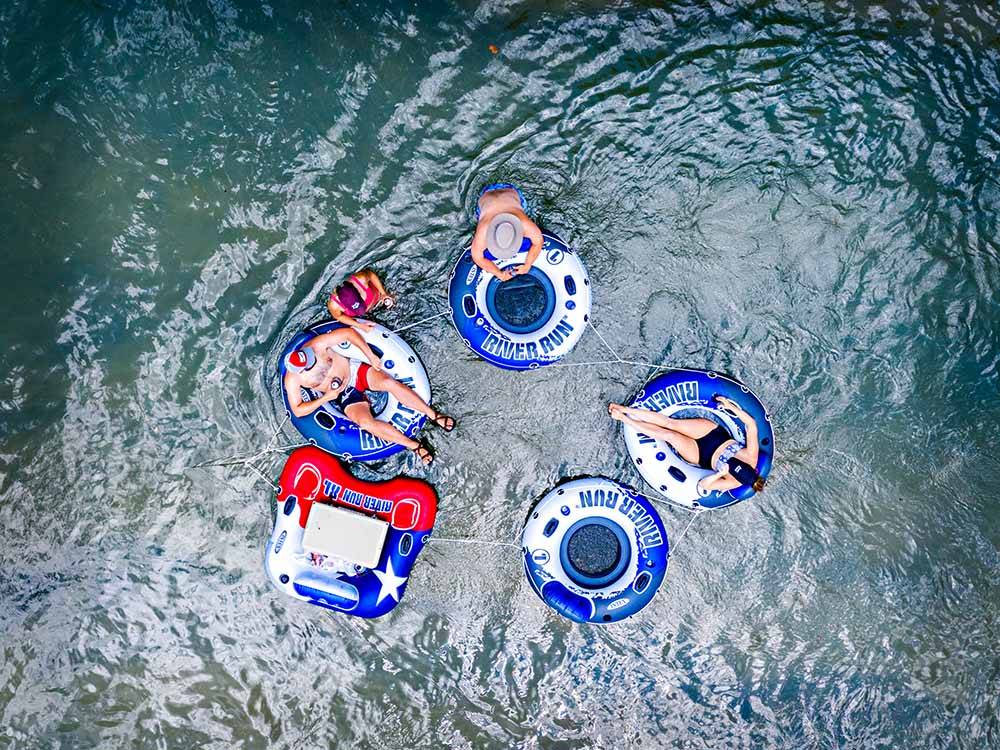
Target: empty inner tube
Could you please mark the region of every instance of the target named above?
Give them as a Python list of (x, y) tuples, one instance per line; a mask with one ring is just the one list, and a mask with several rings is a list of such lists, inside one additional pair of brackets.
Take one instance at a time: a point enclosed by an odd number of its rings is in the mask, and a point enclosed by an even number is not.
[(630, 561), (630, 545), (623, 529), (608, 519), (596, 517), (580, 520), (570, 528), (562, 542), (561, 557), (567, 575), (576, 583), (587, 588), (601, 588), (618, 579), (624, 572)]
[(497, 324), (514, 333), (523, 334), (531, 333), (543, 327), (550, 319), (554, 311), (556, 299), (553, 287), (547, 276), (533, 267), (527, 274), (517, 276), (504, 283), (496, 279), (492, 280), (486, 292), (486, 303), (488, 311)]

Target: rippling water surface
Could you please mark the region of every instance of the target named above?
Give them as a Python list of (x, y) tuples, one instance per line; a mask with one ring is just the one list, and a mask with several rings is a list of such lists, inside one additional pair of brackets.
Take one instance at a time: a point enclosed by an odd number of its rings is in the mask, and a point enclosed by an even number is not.
[[(396, 747), (1000, 748), (1000, 458), (997, 453), (1000, 255), (1000, 11), (988, 2), (541, 3), (181, 3), (11, 2), (0, 9), (0, 258), (0, 529), (0, 747)], [(770, 489), (752, 502), (699, 517), (676, 550), (664, 589), (639, 617), (608, 627), (577, 627), (544, 609), (523, 579), (516, 549), (436, 543), (423, 555), (402, 605), (374, 623), (319, 611), (271, 590), (261, 566), (273, 508), (268, 487), (246, 469), (190, 469), (201, 460), (256, 451), (280, 426), (274, 356), (292, 333), (323, 314), (322, 297), (339, 277), (364, 264), (380, 269), (402, 300), (383, 320), (398, 328), (443, 310), (446, 277), (471, 228), (468, 216), (481, 183), (509, 177), (525, 187), (542, 223), (576, 245), (592, 272), (597, 327), (626, 357), (729, 371), (754, 387), (771, 410), (781, 449)], [(427, 474), (442, 496), (439, 536), (512, 541), (532, 501), (563, 476), (599, 473), (638, 484), (603, 405), (630, 395), (648, 373), (625, 365), (506, 374), (470, 357), (444, 319), (406, 331), (428, 367), (439, 404), (464, 417), (455, 435), (432, 434), (439, 460)], [(571, 357), (582, 362), (607, 356), (591, 331)], [(373, 467), (382, 475), (423, 472), (404, 456)], [(676, 540), (689, 518), (667, 511), (663, 520)]]

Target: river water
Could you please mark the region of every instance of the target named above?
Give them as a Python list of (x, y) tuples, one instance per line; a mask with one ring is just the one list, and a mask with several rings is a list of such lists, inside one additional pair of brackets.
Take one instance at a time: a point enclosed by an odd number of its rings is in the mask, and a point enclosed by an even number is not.
[[(1000, 748), (1000, 455), (997, 450), (1000, 262), (1000, 10), (988, 2), (390, 2), (209, 3), (23, 0), (0, 7), (0, 258), (0, 529), (0, 747), (949, 748)], [(479, 185), (498, 178), (518, 181), (544, 224), (579, 249), (594, 281), (595, 325), (623, 357), (732, 372), (754, 388), (771, 411), (779, 446), (770, 488), (752, 502), (698, 517), (674, 553), (663, 590), (639, 616), (607, 627), (577, 627), (544, 608), (524, 581), (517, 549), (434, 542), (419, 561), (402, 604), (380, 621), (361, 621), (298, 603), (271, 589), (261, 566), (273, 508), (269, 487), (246, 468), (190, 468), (203, 460), (255, 452), (281, 424), (274, 356), (292, 333), (323, 314), (322, 296), (351, 269), (373, 265), (401, 297), (383, 321), (398, 328), (442, 311), (448, 272), (471, 231), (469, 215)], [(438, 536), (514, 542), (530, 504), (561, 478), (596, 473), (639, 485), (605, 403), (629, 397), (649, 374), (639, 367), (605, 364), (512, 375), (472, 358), (443, 318), (404, 333), (426, 363), (439, 404), (462, 418), (455, 434), (430, 433), (439, 459), (426, 473), (404, 455), (371, 467), (380, 475), (425, 475), (441, 493)], [(606, 360), (603, 344), (589, 331), (569, 361)], [(676, 541), (690, 517), (664, 510), (665, 527)], [(259, 464), (276, 477), (279, 455)]]

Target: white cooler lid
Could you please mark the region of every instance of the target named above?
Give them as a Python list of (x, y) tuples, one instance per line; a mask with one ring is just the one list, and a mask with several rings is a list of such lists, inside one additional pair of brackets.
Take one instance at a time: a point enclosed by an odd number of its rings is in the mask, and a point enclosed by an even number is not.
[(373, 568), (378, 564), (389, 527), (387, 522), (347, 509), (323, 503), (313, 503), (302, 540), (303, 549), (325, 555), (337, 557), (368, 568)]

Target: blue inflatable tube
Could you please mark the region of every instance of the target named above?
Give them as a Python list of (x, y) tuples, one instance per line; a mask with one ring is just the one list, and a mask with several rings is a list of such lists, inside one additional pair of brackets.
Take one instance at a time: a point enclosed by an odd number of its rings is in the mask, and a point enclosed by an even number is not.
[[(283, 384), (281, 390), (285, 409), (292, 424), (310, 443), (342, 458), (360, 461), (374, 461), (381, 460), (404, 450), (403, 446), (386, 442), (361, 429), (347, 418), (333, 403), (327, 403), (306, 417), (296, 417), (291, 412)], [(381, 361), (385, 372), (411, 388), (427, 402), (431, 401), (430, 385), (425, 369), (413, 349), (396, 334), (377, 324), (372, 332), (358, 331)], [(412, 438), (419, 430), (426, 419), (423, 415), (403, 405), (391, 394), (370, 392), (369, 396), (373, 413), (378, 419), (391, 423), (407, 436)], [(343, 327), (340, 323), (329, 321), (311, 326), (293, 337), (281, 353), (278, 364), (279, 377), (282, 384), (286, 372), (284, 363), (286, 355), (306, 344), (314, 337)], [(366, 361), (359, 349), (344, 341), (337, 352), (350, 359)], [(318, 394), (303, 388), (306, 398), (316, 398)]]
[[(454, 325), (466, 345), (486, 361), (500, 368), (512, 370), (535, 369), (558, 361), (571, 351), (582, 336), (591, 311), (591, 289), (587, 273), (578, 255), (555, 235), (543, 231), (543, 250), (528, 273), (503, 283), (474, 264), (470, 247), (463, 252), (456, 265), (449, 283), (449, 305)], [(508, 270), (524, 263), (531, 241), (525, 238), (520, 252), (511, 259), (495, 261), (502, 270)]]
[[(759, 398), (748, 388), (737, 380), (713, 372), (684, 369), (667, 372), (653, 378), (631, 399), (630, 406), (652, 410), (673, 418), (703, 417), (722, 425), (737, 440), (745, 443), (745, 428), (741, 422), (714, 401), (714, 396), (724, 396), (734, 401), (753, 418), (757, 425), (760, 448), (756, 470), (761, 477), (766, 479), (772, 467), (774, 452), (774, 435), (769, 417)], [(686, 507), (720, 508), (748, 499), (755, 494), (750, 486), (742, 486), (727, 492), (712, 491), (702, 498), (697, 488), (698, 481), (714, 472), (690, 464), (679, 457), (667, 443), (644, 434), (629, 425), (623, 425), (623, 434), (630, 457), (644, 480), (670, 500)]]
[(550, 607), (572, 621), (604, 624), (619, 621), (636, 613), (650, 602), (663, 581), (669, 557), (669, 546), (665, 529), (657, 512), (648, 499), (610, 480), (603, 478), (583, 478), (566, 483), (549, 492), (533, 509), (522, 533), (522, 549), (526, 576), (536, 594)]

